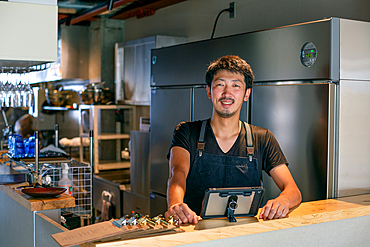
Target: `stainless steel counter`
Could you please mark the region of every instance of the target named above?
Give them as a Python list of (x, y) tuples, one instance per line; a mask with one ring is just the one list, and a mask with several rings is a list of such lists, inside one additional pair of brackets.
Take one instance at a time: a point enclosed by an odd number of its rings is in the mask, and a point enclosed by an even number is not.
[(0, 184), (10, 184), (15, 183), (13, 184), (25, 182), (27, 179), (26, 175), (27, 174), (16, 171), (9, 166), (4, 164), (0, 164)]

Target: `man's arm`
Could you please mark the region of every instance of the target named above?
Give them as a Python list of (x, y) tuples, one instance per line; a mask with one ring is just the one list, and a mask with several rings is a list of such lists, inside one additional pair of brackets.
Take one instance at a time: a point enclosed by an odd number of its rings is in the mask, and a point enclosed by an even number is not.
[(165, 214), (166, 217), (170, 216), (174, 216), (180, 220), (180, 223), (191, 223), (196, 224), (198, 221), (198, 217), (183, 201), (186, 189), (186, 179), (188, 175), (190, 167), (190, 153), (185, 149), (181, 147), (173, 146), (170, 151), (170, 157), (169, 161), (170, 171), (168, 182), (167, 192), (167, 196), (168, 210)]
[(285, 217), (289, 210), (291, 208), (299, 204), (302, 199), (300, 191), (297, 186), (288, 168), (284, 163), (274, 168), (269, 172), (274, 181), (281, 191), (280, 195), (276, 198), (268, 201), (264, 207), (263, 207), (259, 216), (260, 219), (274, 219), (281, 218)]

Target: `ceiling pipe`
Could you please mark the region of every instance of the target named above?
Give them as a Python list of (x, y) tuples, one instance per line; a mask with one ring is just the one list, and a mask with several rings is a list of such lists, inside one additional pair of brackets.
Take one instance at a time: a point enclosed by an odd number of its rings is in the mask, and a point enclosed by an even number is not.
[(114, 1), (115, 0), (108, 0), (109, 4), (108, 5), (108, 10), (112, 10), (113, 5)]

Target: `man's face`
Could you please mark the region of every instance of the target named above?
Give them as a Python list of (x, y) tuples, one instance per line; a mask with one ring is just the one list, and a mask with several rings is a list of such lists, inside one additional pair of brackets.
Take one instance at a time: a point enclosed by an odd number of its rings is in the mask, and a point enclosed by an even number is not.
[(207, 86), (207, 92), (208, 96), (212, 101), (214, 108), (215, 112), (220, 116), (226, 118), (232, 117), (235, 113), (239, 113), (241, 108), (244, 101), (247, 101), (250, 95), (251, 89), (246, 89), (246, 84), (244, 81), (244, 76), (239, 73), (233, 73), (229, 71), (225, 70), (219, 70), (215, 75), (211, 84), (211, 88)]

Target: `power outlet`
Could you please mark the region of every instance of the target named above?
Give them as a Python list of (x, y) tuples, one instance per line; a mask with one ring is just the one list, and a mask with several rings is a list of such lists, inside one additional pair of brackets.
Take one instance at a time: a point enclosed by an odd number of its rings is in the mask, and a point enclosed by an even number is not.
[(235, 2), (231, 2), (229, 5), (229, 17), (231, 18), (235, 18), (236, 16), (236, 9)]

